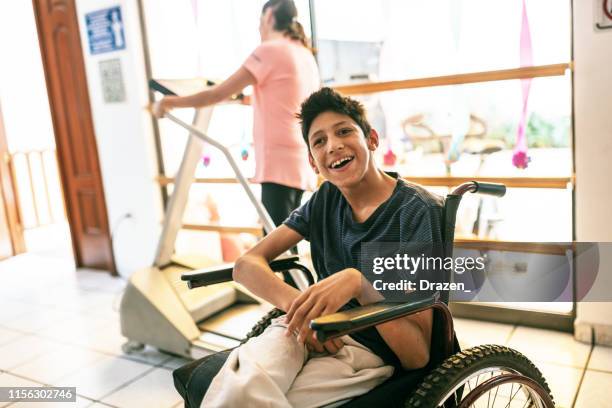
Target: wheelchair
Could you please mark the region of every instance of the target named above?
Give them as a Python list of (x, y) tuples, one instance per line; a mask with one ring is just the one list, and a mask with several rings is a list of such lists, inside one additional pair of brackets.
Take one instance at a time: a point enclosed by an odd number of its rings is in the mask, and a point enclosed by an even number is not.
[[(416, 370), (406, 370), (396, 369), (392, 377), (374, 389), (343, 404), (347, 408), (371, 407), (375, 406), (424, 408), (443, 407), (526, 407), (553, 408), (554, 404), (549, 388), (541, 373), (530, 360), (517, 351), (501, 345), (482, 345), (461, 351), (455, 335), (451, 313), (447, 307), (448, 293), (439, 294), (407, 303), (377, 303), (317, 318), (310, 323), (319, 341), (324, 341), (431, 308), (433, 309), (433, 321), (430, 360), (426, 367)], [(231, 350), (227, 350), (201, 358), (173, 371), (175, 387), (184, 399), (186, 408), (200, 407), (201, 402), (212, 380), (224, 364)], [(445, 255), (452, 255), (452, 246), (457, 208), (464, 193), (468, 192), (501, 196), (505, 195), (505, 185), (472, 181), (459, 186), (445, 198), (442, 225), (444, 242), (451, 243), (445, 251)], [(232, 268), (210, 269), (186, 273), (182, 278), (192, 288), (224, 282), (232, 279)], [(270, 265), (273, 271), (287, 274), (289, 270), (297, 269), (306, 273), (310, 284), (314, 284), (314, 277), (307, 268), (297, 262), (298, 256), (272, 261)], [(273, 319), (285, 313), (281, 310), (273, 309), (257, 323), (242, 342), (261, 334)]]

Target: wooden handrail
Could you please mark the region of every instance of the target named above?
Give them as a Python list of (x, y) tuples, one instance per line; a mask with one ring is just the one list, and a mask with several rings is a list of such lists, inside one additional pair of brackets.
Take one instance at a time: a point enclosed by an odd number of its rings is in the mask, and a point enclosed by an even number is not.
[[(409, 176), (403, 178), (408, 181), (425, 186), (438, 187), (454, 187), (466, 182), (474, 180), (493, 183), (501, 183), (510, 188), (532, 188), (555, 189), (566, 189), (569, 184), (574, 184), (574, 176), (566, 177), (449, 177), (445, 176), (433, 177)], [(237, 180), (233, 178), (196, 178), (193, 183), (202, 184), (238, 184)], [(174, 178), (170, 177), (160, 176), (156, 180), (163, 186), (174, 183)]]
[(505, 184), (509, 188), (532, 188), (555, 189), (566, 189), (569, 184), (574, 184), (574, 177), (509, 177), (449, 177), (445, 176), (435, 177), (421, 177), (417, 176), (413, 177), (409, 176), (403, 178), (408, 181), (425, 186), (437, 186), (454, 187), (466, 182), (475, 180), (480, 182), (497, 183)]
[(263, 229), (259, 227), (237, 227), (229, 226), (209, 225), (205, 225), (183, 224), (182, 229), (188, 230), (203, 231), (207, 231), (225, 233), (246, 233), (251, 234), (257, 236), (263, 236)]
[(528, 242), (521, 242), (486, 240), (476, 238), (460, 237), (456, 237), (454, 244), (455, 248), (482, 250), (505, 251), (543, 254), (562, 255), (566, 255), (566, 250), (573, 250), (574, 246), (573, 243), (550, 243)]
[(431, 77), (391, 81), (372, 82), (351, 84), (340, 84), (331, 86), (337, 91), (346, 95), (361, 95), (371, 93), (427, 87), (443, 86), (487, 82), (540, 77), (560, 76), (564, 75), (567, 70), (572, 70), (573, 63), (563, 63), (561, 64), (555, 64), (499, 70), (468, 73)]

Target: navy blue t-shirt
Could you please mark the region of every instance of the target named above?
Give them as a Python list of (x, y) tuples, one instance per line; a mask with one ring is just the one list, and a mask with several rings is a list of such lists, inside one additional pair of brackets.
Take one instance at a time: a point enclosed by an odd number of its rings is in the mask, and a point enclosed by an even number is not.
[[(320, 280), (347, 268), (360, 269), (360, 251), (362, 242), (406, 242), (435, 243), (442, 242), (442, 229), (443, 199), (417, 185), (411, 184), (398, 177), (396, 173), (387, 173), (398, 179), (391, 197), (380, 205), (364, 223), (354, 221), (351, 207), (337, 187), (326, 180), (304, 205), (292, 212), (284, 224), (297, 232), (310, 242), (313, 266)], [(380, 335), (374, 326), (352, 334), (353, 339), (368, 347), (390, 365), (399, 366), (399, 360)], [(341, 310), (360, 306), (356, 299), (352, 299)]]

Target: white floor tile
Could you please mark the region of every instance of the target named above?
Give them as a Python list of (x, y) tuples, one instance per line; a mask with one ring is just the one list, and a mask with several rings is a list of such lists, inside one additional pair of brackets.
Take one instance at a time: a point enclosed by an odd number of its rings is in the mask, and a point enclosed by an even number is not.
[(5, 322), (3, 325), (8, 328), (28, 333), (36, 334), (41, 330), (63, 322), (75, 316), (69, 312), (55, 309), (47, 309), (34, 312), (31, 312), (25, 315), (19, 316)]
[(167, 370), (158, 368), (132, 383), (103, 399), (102, 402), (123, 408), (139, 407), (162, 408), (171, 408), (182, 401), (180, 396), (174, 388), (171, 372)]
[(575, 341), (572, 334), (540, 329), (524, 327), (519, 326), (513, 333), (507, 345), (512, 348), (524, 354), (533, 361), (539, 361), (556, 364), (566, 365), (581, 368), (585, 366), (592, 346)]
[[(6, 328), (0, 327), (0, 346), (10, 342), (10, 341), (14, 340), (18, 337), (23, 336), (23, 333), (22, 333), (12, 330)], [(0, 307), (2, 307), (2, 305), (0, 302)]]
[(540, 369), (551, 390), (557, 408), (571, 408), (579, 387), (581, 377), (583, 373), (583, 369), (572, 367), (553, 364), (542, 362), (534, 361), (534, 364)]
[(163, 365), (170, 360), (174, 358), (173, 356), (163, 353), (152, 347), (146, 346), (143, 351), (128, 353), (130, 354), (123, 354), (122, 357), (132, 360), (139, 361), (153, 365)]
[[(9, 373), (0, 373), (0, 387), (37, 387), (42, 386), (41, 384), (8, 374)], [(5, 407), (11, 404), (10, 402), (0, 402), (0, 407)]]
[(121, 335), (117, 322), (113, 322), (107, 325), (102, 326), (98, 329), (96, 335), (89, 339), (84, 345), (91, 349), (105, 353), (116, 355), (118, 356), (123, 354), (122, 345), (127, 342), (127, 339)]
[(480, 321), (468, 319), (453, 318), (456, 334), (462, 348), (468, 348), (479, 345), (488, 344), (506, 345), (514, 326), (506, 324)]
[(589, 359), (588, 369), (592, 369), (604, 371), (608, 372), (612, 372), (612, 347), (599, 346), (595, 346), (592, 352), (590, 360)]
[(102, 359), (74, 374), (61, 379), (62, 386), (73, 386), (77, 387), (77, 393), (86, 397), (97, 400), (116, 390), (127, 383), (144, 374), (147, 370), (151, 370), (152, 366), (116, 357), (106, 357)]
[(162, 365), (172, 370), (177, 369), (193, 361), (182, 357), (174, 357), (169, 360), (163, 363)]
[(72, 318), (37, 332), (38, 335), (43, 337), (57, 340), (71, 344), (88, 344), (98, 336), (102, 328), (109, 325), (110, 320), (94, 316), (85, 317), (81, 315), (75, 315)]
[(589, 408), (608, 407), (612, 406), (612, 402), (610, 397), (612, 386), (612, 374), (597, 371), (587, 370), (580, 389), (576, 403), (575, 408)]
[(21, 365), (12, 368), (10, 372), (46, 384), (58, 386), (64, 385), (61, 379), (90, 365), (108, 356), (97, 352), (71, 346), (62, 346), (62, 347), (50, 353), (46, 353)]
[(19, 402), (9, 406), (12, 408), (70, 408), (85, 408), (91, 406), (94, 402), (90, 400), (77, 395), (75, 402)]
[(12, 300), (8, 299), (3, 296), (0, 296), (0, 326), (6, 326), (6, 322), (10, 321), (20, 316), (27, 315), (36, 310), (35, 307), (21, 301)]
[(27, 362), (45, 353), (53, 350), (59, 348), (62, 344), (31, 335), (24, 335), (0, 347), (0, 369), (7, 371), (16, 366)]

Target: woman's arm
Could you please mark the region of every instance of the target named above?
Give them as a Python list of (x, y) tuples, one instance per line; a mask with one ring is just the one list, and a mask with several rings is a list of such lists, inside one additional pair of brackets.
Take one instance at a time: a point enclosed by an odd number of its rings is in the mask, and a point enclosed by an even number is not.
[(240, 92), (246, 87), (256, 83), (255, 77), (245, 68), (241, 67), (226, 80), (210, 89), (188, 96), (166, 96), (154, 106), (153, 114), (157, 117), (162, 117), (168, 111), (174, 108), (184, 108), (191, 107), (198, 108), (218, 103)]
[(277, 277), (268, 265), (270, 261), (294, 246), (303, 239), (302, 235), (282, 224), (236, 261), (233, 272), (233, 279), (244, 286), (256, 295), (264, 299), (283, 311), (287, 311), (293, 301), (300, 295), (300, 291), (287, 284)]

